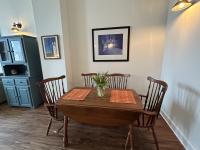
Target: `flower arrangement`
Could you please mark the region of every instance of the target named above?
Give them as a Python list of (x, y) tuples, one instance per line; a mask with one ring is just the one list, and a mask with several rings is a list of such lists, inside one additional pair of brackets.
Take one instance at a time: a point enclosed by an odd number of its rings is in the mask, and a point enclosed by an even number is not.
[(108, 85), (108, 74), (106, 73), (98, 73), (97, 75), (93, 77), (93, 79), (96, 85), (97, 90), (97, 94), (100, 98), (101, 97), (105, 95), (105, 89)]

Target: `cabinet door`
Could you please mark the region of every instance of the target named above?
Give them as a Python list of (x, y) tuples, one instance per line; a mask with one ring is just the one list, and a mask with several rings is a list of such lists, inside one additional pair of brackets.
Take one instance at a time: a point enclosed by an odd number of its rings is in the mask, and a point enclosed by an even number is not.
[(17, 86), (17, 91), (20, 103), (21, 106), (29, 107), (33, 106), (31, 105), (30, 90), (28, 86)]
[(16, 86), (5, 86), (5, 91), (6, 95), (9, 105), (14, 106), (19, 106), (20, 105), (19, 102), (15, 87)]
[(0, 79), (0, 103), (4, 102), (6, 100), (4, 91), (2, 81)]
[(6, 39), (0, 39), (0, 59), (1, 63), (10, 63), (11, 61), (11, 54), (9, 50), (8, 44)]
[(10, 48), (12, 53), (12, 57), (13, 63), (21, 63), (25, 62), (25, 58), (23, 45), (22, 40), (21, 38), (10, 38), (8, 39)]

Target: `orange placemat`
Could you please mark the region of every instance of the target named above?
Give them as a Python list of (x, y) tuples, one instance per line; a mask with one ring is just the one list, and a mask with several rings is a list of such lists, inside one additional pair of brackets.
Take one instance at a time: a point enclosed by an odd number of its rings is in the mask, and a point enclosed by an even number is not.
[(110, 102), (121, 103), (129, 103), (136, 104), (135, 98), (132, 92), (133, 91), (125, 90), (113, 90), (112, 89), (111, 94)]
[(84, 100), (89, 93), (90, 93), (91, 89), (73, 89), (73, 90), (68, 93), (68, 94), (63, 97), (63, 99), (68, 100)]

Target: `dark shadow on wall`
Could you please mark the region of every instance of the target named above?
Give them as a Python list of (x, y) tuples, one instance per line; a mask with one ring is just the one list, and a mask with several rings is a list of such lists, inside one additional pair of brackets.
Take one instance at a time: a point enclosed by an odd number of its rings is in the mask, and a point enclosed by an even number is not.
[(176, 87), (174, 100), (171, 109), (170, 113), (171, 112), (170, 116), (173, 121), (181, 131), (182, 131), (186, 138), (189, 138), (190, 136), (191, 130), (195, 120), (195, 116), (197, 116), (197, 108), (199, 105), (200, 95), (200, 91), (197, 90), (185, 84), (179, 83), (178, 83), (177, 87)]

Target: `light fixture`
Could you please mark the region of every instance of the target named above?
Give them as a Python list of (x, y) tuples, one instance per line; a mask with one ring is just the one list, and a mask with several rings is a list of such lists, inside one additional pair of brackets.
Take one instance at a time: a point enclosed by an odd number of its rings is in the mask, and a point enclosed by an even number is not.
[(19, 32), (21, 30), (22, 26), (23, 25), (19, 22), (14, 22), (12, 26), (11, 30), (15, 32)]
[(172, 11), (176, 12), (174, 11), (180, 11), (185, 9), (191, 6), (193, 4), (187, 0), (180, 0), (172, 7)]

